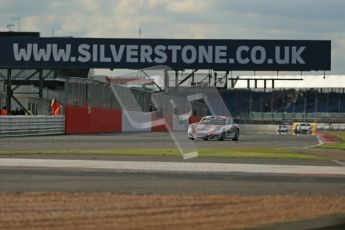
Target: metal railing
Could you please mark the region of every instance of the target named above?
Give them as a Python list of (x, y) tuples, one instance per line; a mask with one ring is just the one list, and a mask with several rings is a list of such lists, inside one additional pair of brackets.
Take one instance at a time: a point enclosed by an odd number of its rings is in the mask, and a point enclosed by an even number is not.
[(65, 134), (65, 116), (0, 116), (0, 137), (11, 136), (25, 136), (46, 135), (50, 135)]
[(278, 123), (285, 122), (289, 123), (294, 122), (321, 122), (330, 123), (328, 122), (335, 123), (333, 122), (340, 123), (345, 123), (345, 113), (289, 113), (267, 112), (253, 112), (251, 113), (243, 113), (238, 116), (234, 117), (239, 120), (244, 120), (252, 123), (259, 122), (270, 123), (268, 122), (274, 123)]

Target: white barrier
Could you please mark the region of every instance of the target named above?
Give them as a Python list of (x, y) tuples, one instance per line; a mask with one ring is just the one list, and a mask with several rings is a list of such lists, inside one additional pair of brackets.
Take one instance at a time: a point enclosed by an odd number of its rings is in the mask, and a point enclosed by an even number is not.
[(239, 124), (241, 133), (259, 133), (272, 134), (276, 133), (277, 125), (259, 124)]
[(345, 131), (345, 124), (343, 123), (317, 123), (317, 129), (320, 130), (330, 130), (341, 131)]
[(23, 136), (42, 135), (46, 135), (65, 134), (65, 116), (0, 116), (0, 136)]

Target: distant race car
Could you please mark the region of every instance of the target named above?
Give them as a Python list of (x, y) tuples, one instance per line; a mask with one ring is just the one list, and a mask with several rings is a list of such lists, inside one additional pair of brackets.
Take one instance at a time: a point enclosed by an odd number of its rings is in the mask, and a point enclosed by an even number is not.
[(193, 140), (199, 138), (206, 140), (218, 140), (222, 141), (226, 139), (230, 138), (234, 141), (239, 141), (240, 130), (239, 125), (235, 123), (231, 117), (225, 116), (206, 116), (202, 118), (200, 122), (194, 123), (189, 125), (187, 133), (188, 137)]
[(294, 133), (297, 134), (310, 134), (312, 133), (312, 129), (310, 124), (308, 123), (298, 123), (294, 129)]
[(288, 126), (286, 125), (279, 125), (278, 124), (277, 129), (276, 131), (277, 135), (286, 134), (288, 133)]

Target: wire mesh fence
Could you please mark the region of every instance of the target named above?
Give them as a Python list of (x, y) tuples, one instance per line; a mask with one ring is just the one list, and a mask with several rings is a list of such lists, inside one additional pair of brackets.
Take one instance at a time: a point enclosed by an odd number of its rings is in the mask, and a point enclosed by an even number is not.
[[(121, 110), (121, 106), (113, 93), (111, 89), (110, 84), (103, 82), (88, 79), (76, 78), (71, 78), (65, 81), (65, 105), (78, 106), (86, 106), (108, 108), (112, 108)], [(148, 112), (153, 111), (157, 108), (154, 108), (151, 96), (154, 92), (147, 91), (140, 89), (134, 88), (130, 88), (138, 104), (143, 112)], [(193, 115), (206, 115), (208, 111), (205, 104), (200, 102), (192, 102), (192, 107)]]
[[(103, 82), (88, 79), (76, 78), (70, 78), (65, 83), (65, 105), (80, 106), (86, 106), (108, 108), (112, 108), (121, 110), (121, 107), (117, 99), (110, 88), (110, 84)], [(150, 111), (151, 97), (152, 93), (137, 89), (131, 89), (138, 103), (141, 107), (144, 112)]]

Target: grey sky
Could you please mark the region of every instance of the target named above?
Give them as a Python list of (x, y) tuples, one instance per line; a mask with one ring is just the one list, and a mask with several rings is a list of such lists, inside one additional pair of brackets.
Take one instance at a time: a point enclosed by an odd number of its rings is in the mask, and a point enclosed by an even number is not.
[(94, 37), (138, 37), (138, 28), (142, 27), (142, 36), (146, 38), (194, 38), (257, 39), (321, 39), (332, 40), (332, 70), (329, 74), (345, 74), (345, 16), (344, 12), (345, 6), (345, 0), (292, 0), (288, 1), (284, 0), (186, 0), (182, 1), (160, 0), (64, 0), (57, 1), (36, 0), (0, 0), (0, 30), (7, 31), (6, 25), (13, 23), (17, 25), (17, 21), (11, 20), (11, 16), (20, 16), (21, 31), (40, 31), (42, 36), (51, 36), (53, 32), (55, 36)]

